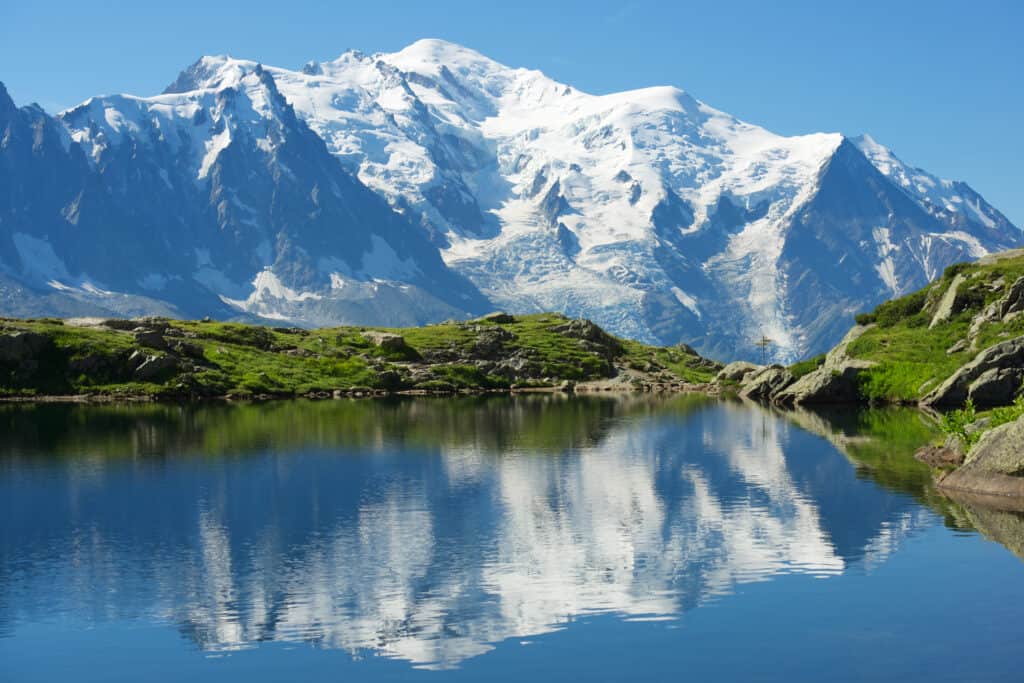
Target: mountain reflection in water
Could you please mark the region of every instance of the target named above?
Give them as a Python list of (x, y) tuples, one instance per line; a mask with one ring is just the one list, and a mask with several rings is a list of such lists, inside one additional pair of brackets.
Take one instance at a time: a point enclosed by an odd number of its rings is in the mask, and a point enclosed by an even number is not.
[(172, 624), (205, 651), (252, 648), (262, 641), (314, 642), (323, 647), (400, 658), (420, 667), (447, 668), (486, 652), (500, 641), (552, 632), (587, 614), (610, 613), (637, 620), (672, 619), (744, 584), (791, 573), (825, 577), (881, 563), (908, 536), (946, 512), (928, 484), (928, 473), (908, 453), (933, 434), (927, 420), (914, 411), (776, 414), (757, 407), (696, 397), (591, 399), (539, 397), (304, 402), (195, 406), (1, 406), (0, 415), (0, 636), (17, 634), (20, 624), (63, 613), (92, 623), (126, 618)]

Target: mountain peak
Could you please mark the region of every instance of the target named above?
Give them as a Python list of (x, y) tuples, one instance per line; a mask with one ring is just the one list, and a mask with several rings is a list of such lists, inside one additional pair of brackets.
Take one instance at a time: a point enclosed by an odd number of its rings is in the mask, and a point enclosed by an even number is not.
[(169, 85), (164, 89), (163, 94), (174, 94), (203, 89), (214, 89), (236, 84), (246, 72), (253, 70), (257, 66), (255, 62), (235, 59), (226, 55), (203, 56), (180, 73), (174, 82)]
[(3, 82), (0, 80), (0, 113), (9, 113), (16, 110), (16, 106), (9, 94)]
[(489, 71), (508, 68), (472, 49), (444, 40), (431, 38), (419, 40), (397, 52), (384, 56), (385, 60), (404, 70), (416, 71), (416, 67), (427, 65), (477, 71), (482, 69)]

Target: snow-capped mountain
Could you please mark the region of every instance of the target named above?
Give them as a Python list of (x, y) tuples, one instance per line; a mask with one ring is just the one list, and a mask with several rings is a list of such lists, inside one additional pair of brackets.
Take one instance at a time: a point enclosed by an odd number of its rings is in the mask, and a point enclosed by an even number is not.
[[(67, 227), (81, 203), (63, 196), (48, 200), (51, 227), (8, 227), (22, 214), (13, 206), (0, 208), (0, 258), (12, 280), (40, 291), (61, 287), (82, 298), (92, 289), (146, 304), (160, 301), (192, 314), (209, 307), (216, 315), (251, 315), (310, 324), (356, 322), (400, 324), (468, 314), (490, 307), (519, 311), (554, 310), (588, 317), (619, 334), (665, 344), (683, 341), (721, 359), (751, 355), (751, 341), (763, 333), (776, 340), (778, 359), (791, 359), (830, 347), (845, 330), (853, 313), (921, 286), (951, 263), (1021, 244), (1021, 232), (964, 183), (946, 181), (906, 165), (872, 139), (829, 134), (783, 137), (733, 118), (672, 87), (659, 87), (601, 96), (586, 94), (535, 71), (506, 67), (462, 46), (424, 39), (394, 54), (365, 55), (355, 52), (293, 71), (225, 57), (202, 57), (157, 97), (97, 97), (45, 123), (56, 150), (89, 168), (82, 174), (118, 216), (88, 235), (107, 261), (83, 261), (67, 245), (83, 232)], [(148, 243), (126, 269), (117, 252)]]

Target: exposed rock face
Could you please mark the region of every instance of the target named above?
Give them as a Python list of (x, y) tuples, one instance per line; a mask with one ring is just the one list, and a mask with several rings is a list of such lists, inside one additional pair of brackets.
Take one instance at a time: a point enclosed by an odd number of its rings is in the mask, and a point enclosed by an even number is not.
[[(994, 345), (982, 351), (969, 363), (965, 365), (923, 399), (922, 403), (926, 405), (952, 406), (961, 405), (970, 397), (977, 395), (976, 401), (981, 405), (995, 405), (1012, 402), (1013, 394), (1019, 389), (1022, 369), (1024, 365), (1024, 337), (1019, 337)], [(1005, 373), (989, 373), (993, 370), (1005, 370)], [(1012, 385), (1014, 374), (1016, 378), (1016, 387)], [(1002, 399), (996, 402), (989, 402), (995, 399)], [(1008, 386), (1012, 387), (1007, 396)]]
[(151, 348), (163, 350), (168, 348), (168, 344), (162, 333), (156, 330), (143, 328), (138, 328), (134, 333), (135, 340), (139, 345)]
[[(177, 369), (178, 365), (177, 359), (172, 356), (165, 354), (156, 354), (158, 355), (145, 356), (134, 372), (134, 378), (139, 381), (153, 381), (167, 377)], [(132, 357), (142, 356), (143, 354), (136, 352)]]
[(1016, 394), (1020, 388), (1024, 374), (1024, 368), (1018, 367), (1014, 368), (993, 368), (986, 371), (970, 384), (968, 391), (968, 396), (976, 405), (985, 406), (1005, 405), (1013, 402)]
[(809, 404), (852, 403), (860, 400), (857, 378), (863, 366), (858, 364), (850, 364), (835, 368), (824, 366), (804, 376), (772, 397), (774, 401), (781, 404)]
[(802, 377), (772, 397), (774, 401), (783, 404), (819, 404), (856, 402), (860, 400), (858, 377), (861, 371), (872, 366), (871, 362), (849, 358), (847, 351), (849, 345), (862, 335), (870, 326), (857, 326), (852, 328), (840, 343), (827, 356), (822, 366)]
[(746, 382), (740, 393), (740, 397), (763, 401), (767, 401), (793, 383), (795, 379), (791, 372), (782, 366), (772, 365), (760, 371)]
[(1004, 296), (990, 304), (973, 319), (967, 339), (974, 340), (985, 324), (995, 322), (1007, 322), (1024, 311), (1024, 277), (1020, 277), (1011, 285)]
[(961, 274), (957, 274), (943, 295), (930, 323), (929, 328), (933, 328), (949, 319), (953, 313), (959, 288), (966, 278)]
[(550, 329), (553, 331), (582, 341), (589, 350), (597, 351), (608, 357), (612, 357), (622, 351), (622, 346), (619, 341), (590, 320), (576, 319)]
[(1024, 416), (1014, 422), (1003, 425), (985, 433), (969, 454), (963, 465), (940, 481), (939, 486), (943, 488), (988, 495), (1024, 497)]
[(759, 371), (764, 367), (745, 361), (735, 361), (726, 365), (716, 376), (716, 380), (720, 382), (725, 381), (741, 382), (746, 376)]
[(52, 343), (46, 336), (32, 332), (15, 332), (15, 333), (0, 335), (0, 363), (21, 363), (33, 359)]

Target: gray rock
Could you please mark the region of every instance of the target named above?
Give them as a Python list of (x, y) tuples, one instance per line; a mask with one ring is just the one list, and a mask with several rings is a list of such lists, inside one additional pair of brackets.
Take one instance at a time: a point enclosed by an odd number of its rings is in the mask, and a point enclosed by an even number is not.
[(971, 385), (990, 369), (1019, 369), (1024, 367), (1024, 337), (1018, 337), (994, 345), (978, 353), (973, 360), (963, 366), (939, 386), (922, 399), (924, 405), (961, 405), (969, 398)]
[(962, 339), (955, 343), (946, 350), (946, 355), (952, 355), (959, 352), (966, 351), (970, 347), (970, 342), (966, 339)]
[(53, 343), (47, 336), (38, 333), (24, 331), (26, 332), (17, 332), (0, 335), (0, 362), (13, 363), (21, 363), (34, 359)]
[(776, 402), (783, 404), (831, 404), (860, 402), (860, 397), (858, 377), (862, 371), (873, 366), (873, 362), (851, 358), (848, 354), (848, 347), (870, 327), (857, 325), (851, 328), (840, 343), (828, 353), (821, 367), (800, 378), (784, 389), (779, 391), (773, 398)]
[(795, 380), (794, 376), (785, 367), (774, 365), (762, 370), (747, 381), (740, 393), (740, 397), (761, 401), (769, 401), (777, 394), (792, 384)]
[(403, 336), (397, 334), (373, 330), (368, 330), (361, 333), (362, 337), (382, 349), (390, 351), (399, 351), (408, 348)]
[(1024, 417), (986, 432), (971, 450), (962, 466), (940, 481), (940, 487), (979, 494), (1002, 496), (1024, 497)]
[(820, 404), (853, 403), (861, 400), (857, 378), (863, 367), (857, 364), (849, 364), (838, 367), (823, 366), (805, 375), (775, 395), (772, 399), (781, 404)]
[(942, 323), (947, 321), (952, 315), (954, 308), (958, 289), (966, 278), (961, 274), (957, 274), (941, 298), (937, 308), (930, 323), (929, 328), (933, 328)]
[(1004, 296), (988, 305), (985, 309), (975, 316), (972, 320), (967, 339), (973, 340), (979, 335), (983, 327), (987, 324), (997, 322), (1007, 322), (1024, 311), (1024, 277), (1021, 277), (1011, 284)]
[(971, 383), (968, 389), (968, 396), (977, 406), (997, 406), (1012, 403), (1021, 386), (1023, 369), (1019, 368), (993, 368), (984, 372), (975, 380)]
[(593, 322), (583, 319), (577, 319), (551, 328), (551, 331), (585, 342), (584, 348), (609, 358), (621, 353), (622, 349), (620, 342)]
[(749, 374), (760, 371), (764, 367), (745, 361), (735, 361), (726, 365), (716, 376), (716, 380), (720, 382), (727, 381), (738, 382), (742, 380)]
[(517, 337), (509, 331), (497, 326), (488, 325), (478, 327), (476, 337), (471, 348), (471, 353), (474, 358), (493, 360), (503, 354), (505, 342), (513, 340)]
[(168, 343), (161, 332), (155, 329), (137, 328), (134, 332), (134, 338), (137, 343), (142, 346), (162, 350), (168, 349)]
[(204, 358), (204, 351), (201, 345), (190, 342), (182, 341), (178, 341), (173, 345), (173, 350), (180, 355), (196, 359), (200, 359)]
[(172, 356), (164, 354), (159, 354), (146, 357), (144, 361), (136, 367), (133, 374), (135, 379), (139, 381), (155, 381), (167, 376), (176, 370), (178, 366), (177, 360)]

